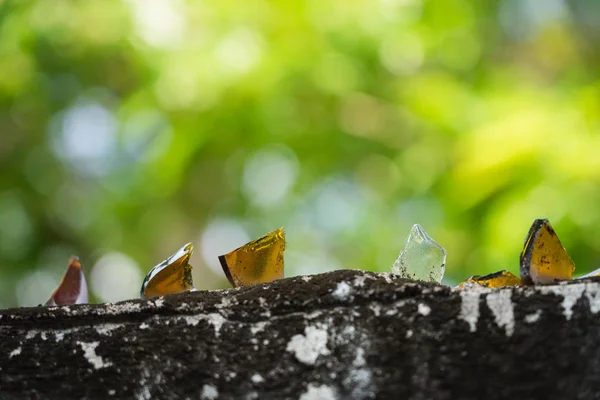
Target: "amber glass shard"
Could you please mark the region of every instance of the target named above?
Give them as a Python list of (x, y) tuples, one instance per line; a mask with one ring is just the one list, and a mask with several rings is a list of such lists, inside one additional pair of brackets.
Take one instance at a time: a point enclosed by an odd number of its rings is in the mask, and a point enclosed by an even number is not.
[(284, 228), (279, 228), (254, 241), (250, 242), (227, 254), (218, 257), (225, 274), (230, 282), (235, 287), (270, 282), (284, 277), (284, 261), (285, 241)]
[(193, 251), (192, 243), (188, 243), (171, 256), (156, 266), (147, 274), (142, 285), (140, 294), (142, 298), (148, 298), (170, 294), (179, 293), (194, 289), (192, 278), (192, 266), (188, 263)]
[(468, 279), (460, 284), (459, 287), (469, 286), (472, 284), (477, 284), (489, 288), (497, 288), (509, 286), (517, 286), (521, 284), (520, 278), (508, 271), (503, 270), (498, 272), (497, 272), (483, 276), (473, 276)]
[(576, 266), (562, 245), (558, 237), (547, 219), (536, 219), (533, 224), (526, 239), (524, 249), (520, 257), (520, 270), (521, 280), (523, 284), (540, 284), (571, 279)]
[(69, 261), (69, 264), (60, 284), (46, 303), (46, 305), (60, 305), (83, 304), (88, 303), (88, 290), (86, 280), (82, 270), (82, 266), (78, 257), (72, 256)]

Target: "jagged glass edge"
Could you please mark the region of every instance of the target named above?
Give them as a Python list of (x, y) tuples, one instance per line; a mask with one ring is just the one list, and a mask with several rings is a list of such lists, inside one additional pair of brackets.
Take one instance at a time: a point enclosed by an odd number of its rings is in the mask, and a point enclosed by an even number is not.
[(402, 275), (394, 270), (399, 268), (401, 258), (412, 238), (417, 235), (441, 250), (442, 250), (444, 256), (443, 261), (441, 266), (442, 272), (440, 281), (442, 280), (445, 274), (445, 268), (447, 256), (447, 250), (439, 244), (430, 236), (426, 232), (419, 223), (413, 225), (404, 245), (397, 258), (394, 262), (391, 267), (392, 274)]

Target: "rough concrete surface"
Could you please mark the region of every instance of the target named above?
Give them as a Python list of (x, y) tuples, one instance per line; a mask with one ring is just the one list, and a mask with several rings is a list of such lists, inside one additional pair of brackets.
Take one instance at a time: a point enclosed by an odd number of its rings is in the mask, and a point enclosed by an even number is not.
[(459, 290), (432, 284), (409, 282), (391, 275), (357, 271), (338, 271), (324, 274), (285, 279), (274, 283), (229, 290), (194, 292), (146, 300), (134, 300), (111, 304), (11, 309), (0, 311), (0, 399), (21, 399), (199, 398), (204, 399), (501, 399), (600, 399), (600, 282), (592, 280), (570, 282), (560, 285), (520, 288)]

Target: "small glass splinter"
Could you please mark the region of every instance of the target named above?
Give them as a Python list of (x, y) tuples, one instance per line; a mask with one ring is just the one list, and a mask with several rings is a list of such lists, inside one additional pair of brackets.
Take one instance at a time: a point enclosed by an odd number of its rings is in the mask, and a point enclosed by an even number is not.
[(468, 279), (460, 284), (459, 287), (465, 287), (472, 286), (472, 284), (477, 284), (489, 288), (497, 288), (509, 286), (519, 286), (521, 282), (520, 278), (506, 270), (501, 271), (483, 276), (473, 276)]
[(577, 278), (573, 278), (576, 279), (580, 279), (594, 277), (600, 277), (600, 269), (597, 269), (587, 274), (581, 276)]
[(45, 304), (49, 306), (62, 305), (83, 304), (88, 303), (88, 290), (86, 281), (79, 258), (75, 256), (71, 256), (67, 270), (60, 284)]
[(279, 228), (254, 241), (250, 242), (227, 254), (218, 257), (226, 276), (233, 287), (270, 282), (284, 277), (284, 261), (285, 241), (284, 228)]
[(520, 257), (520, 272), (522, 284), (536, 284), (551, 283), (557, 281), (571, 279), (575, 269), (575, 265), (560, 241), (547, 219), (536, 219), (533, 224), (526, 239), (524, 249)]
[(193, 251), (192, 243), (188, 243), (171, 256), (156, 266), (148, 273), (143, 282), (140, 293), (142, 298), (148, 298), (170, 294), (180, 293), (194, 289), (192, 278), (192, 266), (188, 263)]
[(444, 275), (447, 251), (429, 237), (419, 224), (415, 224), (412, 228), (404, 247), (400, 253), (398, 258), (394, 263), (392, 267), (392, 273), (408, 279), (428, 281), (440, 283)]

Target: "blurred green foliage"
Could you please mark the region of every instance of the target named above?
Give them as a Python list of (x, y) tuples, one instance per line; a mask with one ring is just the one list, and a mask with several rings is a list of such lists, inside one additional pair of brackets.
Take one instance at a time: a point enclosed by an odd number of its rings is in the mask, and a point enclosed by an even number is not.
[(287, 231), (286, 275), (294, 275), (348, 267), (388, 272), (413, 224), (417, 222), (448, 251), (446, 281), (451, 285), (471, 275), (506, 269), (518, 273), (518, 259), (527, 230), (535, 217), (548, 217), (582, 273), (598, 266), (600, 247), (600, 87), (598, 45), (600, 33), (600, 1), (375, 0), (276, 2), (261, 0), (208, 2), (157, 0), (40, 2), (0, 0), (0, 306), (30, 305), (45, 301), (63, 274), (70, 254), (80, 255), (96, 302), (136, 296), (144, 273), (188, 241), (194, 243), (194, 282), (199, 289), (228, 286), (215, 257), (282, 225)]

